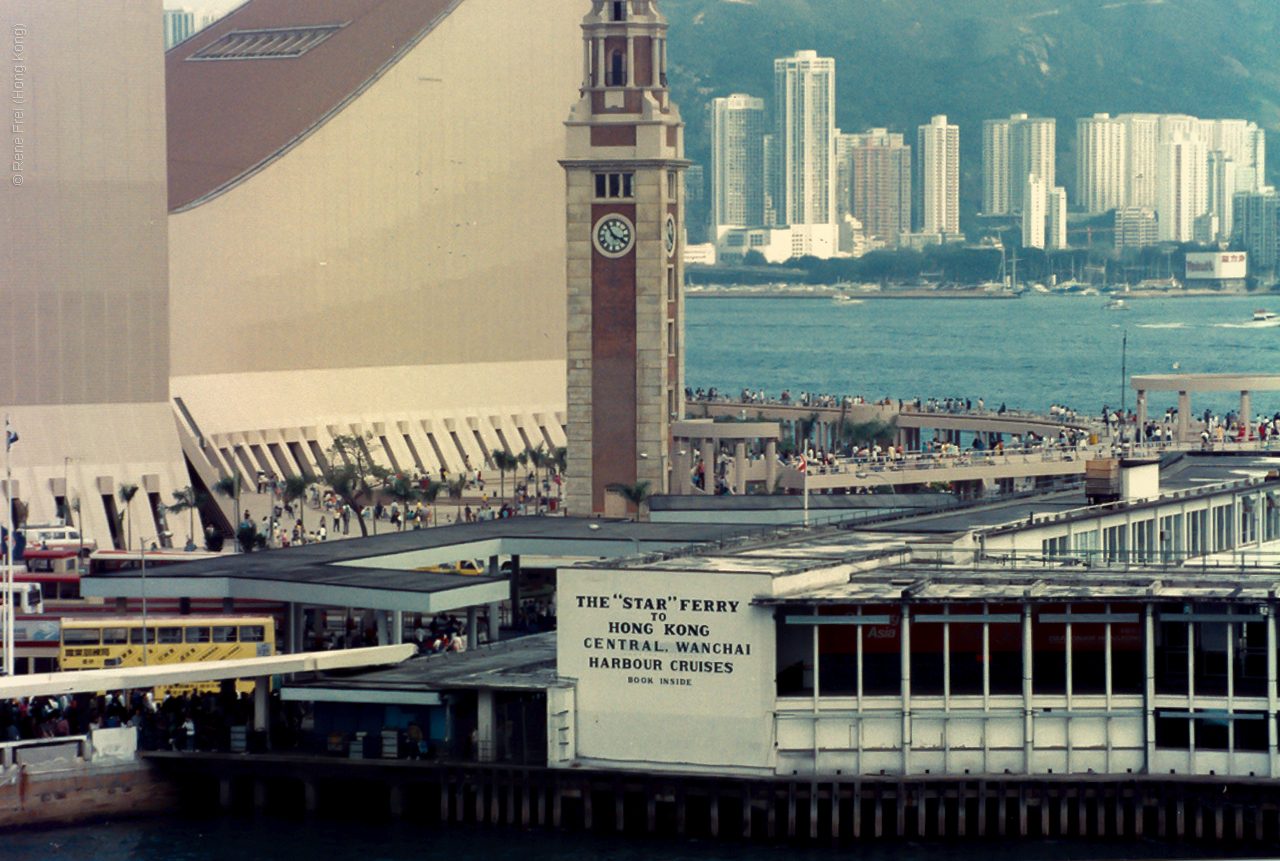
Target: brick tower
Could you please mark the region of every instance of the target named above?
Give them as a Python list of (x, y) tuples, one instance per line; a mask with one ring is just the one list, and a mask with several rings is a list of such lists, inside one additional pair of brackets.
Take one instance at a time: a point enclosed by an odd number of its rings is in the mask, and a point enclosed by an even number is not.
[(647, 481), (653, 494), (668, 489), (670, 422), (681, 417), (684, 399), (683, 308), (681, 248), (683, 240), (683, 124), (667, 90), (667, 23), (652, 0), (595, 0), (583, 22), (584, 52), (582, 92), (567, 121), (567, 153), (563, 163), (567, 176), (568, 400), (568, 510), (571, 515), (623, 514), (624, 502), (607, 488)]

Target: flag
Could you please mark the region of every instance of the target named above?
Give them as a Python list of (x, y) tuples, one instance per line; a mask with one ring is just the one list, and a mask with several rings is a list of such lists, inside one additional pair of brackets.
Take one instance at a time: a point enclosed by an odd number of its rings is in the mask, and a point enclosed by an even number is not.
[(807, 468), (807, 463), (806, 459), (804, 455), (800, 455), (798, 461), (798, 465), (797, 467), (798, 471), (805, 472)]
[(19, 435), (11, 429), (7, 420), (6, 421), (6, 452), (11, 448), (13, 444), (19, 441)]

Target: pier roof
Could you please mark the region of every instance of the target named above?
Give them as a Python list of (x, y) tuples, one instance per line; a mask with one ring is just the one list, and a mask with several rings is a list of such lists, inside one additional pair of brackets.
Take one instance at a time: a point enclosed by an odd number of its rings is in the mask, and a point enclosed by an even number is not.
[(436, 613), (503, 600), (508, 596), (507, 577), (423, 571), (418, 569), (501, 555), (520, 555), (592, 559), (627, 556), (723, 541), (733, 537), (763, 533), (760, 527), (729, 524), (646, 523), (578, 518), (525, 517), (494, 520), (325, 542), (249, 554), (230, 554), (146, 570), (128, 569), (81, 578), (81, 592), (88, 597), (211, 598), (301, 602), (313, 604)]
[(544, 690), (558, 683), (556, 668), (556, 633), (548, 632), (499, 642), (458, 653), (446, 653), (415, 658), (394, 666), (371, 670), (352, 677), (326, 677), (287, 684), (281, 689), (284, 700), (402, 704), (411, 703), (430, 705), (440, 703), (440, 693), (452, 690)]
[(760, 598), (757, 603), (769, 605), (814, 606), (900, 603), (927, 604), (1002, 603), (1007, 604), (1086, 603), (1093, 602), (1156, 603), (1210, 602), (1228, 604), (1253, 604), (1276, 599), (1280, 586), (1280, 564), (1246, 569), (1223, 558), (1221, 566), (1121, 566), (1090, 570), (1067, 564), (1034, 564), (1020, 561), (1016, 566), (988, 562), (978, 566), (945, 566), (908, 564), (886, 571), (856, 572), (844, 583), (826, 585), (770, 598)]

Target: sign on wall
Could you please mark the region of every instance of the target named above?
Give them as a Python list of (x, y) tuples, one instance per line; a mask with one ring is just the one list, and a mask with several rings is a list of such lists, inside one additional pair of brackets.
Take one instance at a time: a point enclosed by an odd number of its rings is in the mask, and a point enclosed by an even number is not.
[(578, 755), (582, 758), (623, 763), (676, 763), (688, 765), (767, 767), (771, 754), (770, 731), (775, 690), (775, 625), (770, 608), (751, 605), (754, 598), (768, 594), (772, 583), (767, 575), (651, 571), (562, 569), (558, 576), (558, 673), (577, 680)]
[(1240, 251), (1232, 252), (1191, 252), (1186, 254), (1186, 279), (1191, 280), (1242, 279), (1247, 276), (1247, 253)]

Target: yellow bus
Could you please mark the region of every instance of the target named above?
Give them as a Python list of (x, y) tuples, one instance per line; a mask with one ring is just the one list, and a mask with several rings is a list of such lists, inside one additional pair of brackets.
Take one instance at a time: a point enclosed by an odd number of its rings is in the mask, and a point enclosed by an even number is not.
[[(142, 617), (88, 618), (62, 617), (58, 658), (60, 670), (101, 669), (273, 656), (275, 640), (275, 622), (272, 616), (166, 616), (146, 618), (145, 626)], [(157, 695), (218, 689), (216, 683), (165, 686), (156, 690)], [(252, 681), (237, 681), (237, 689), (246, 692), (252, 691)]]

